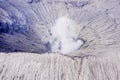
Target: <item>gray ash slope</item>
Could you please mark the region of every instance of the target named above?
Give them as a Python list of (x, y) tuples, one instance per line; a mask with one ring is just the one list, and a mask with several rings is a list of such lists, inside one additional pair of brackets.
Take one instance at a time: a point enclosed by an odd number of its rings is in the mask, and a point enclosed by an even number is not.
[(67, 0), (23, 0), (0, 0), (0, 51), (3, 52), (12, 52), (16, 51), (27, 52), (38, 52), (36, 53), (46, 52), (50, 50), (49, 41), (51, 34), (50, 28), (55, 24), (56, 19), (60, 17), (61, 16), (68, 15), (70, 19), (74, 20), (77, 24), (79, 28), (78, 27), (79, 38), (82, 38), (85, 42), (83, 46), (81, 47), (81, 51), (86, 52), (92, 53), (98, 51), (98, 52), (102, 50), (119, 50), (120, 46), (120, 36), (119, 38), (120, 32), (120, 15), (119, 17), (120, 12), (119, 7), (120, 9), (120, 1), (118, 0)]
[(5, 52), (12, 52), (16, 51), (29, 52), (46, 52), (48, 50), (47, 47), (48, 43), (44, 41), (41, 41), (41, 36), (39, 36), (34, 32), (36, 31), (32, 29), (37, 27), (34, 25), (37, 23), (39, 23), (40, 27), (39, 25), (40, 28), (36, 28), (40, 30), (39, 31), (40, 35), (43, 35), (43, 37), (47, 37), (48, 35), (48, 29), (45, 29), (47, 28), (41, 25), (46, 24), (41, 22), (43, 20), (33, 11), (32, 7), (33, 6), (26, 1), (16, 1), (18, 2), (13, 1), (9, 0), (11, 1), (0, 1), (0, 13), (1, 11), (0, 16), (0, 51)]

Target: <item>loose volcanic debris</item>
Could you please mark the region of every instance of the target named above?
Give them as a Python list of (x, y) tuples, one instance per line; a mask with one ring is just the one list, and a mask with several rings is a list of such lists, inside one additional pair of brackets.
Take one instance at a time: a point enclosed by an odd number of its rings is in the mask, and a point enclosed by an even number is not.
[[(0, 52), (4, 53), (0, 53), (0, 80), (120, 80), (120, 26), (120, 1), (118, 0), (64, 0), (32, 0), (28, 1), (24, 0), (0, 0)], [(74, 51), (68, 55), (57, 53), (59, 54), (47, 53), (46, 54), (43, 52), (50, 52), (51, 48), (50, 40), (52, 35), (51, 29), (55, 24), (56, 20), (67, 15), (69, 19), (73, 20), (76, 24), (76, 28), (77, 39), (83, 39), (84, 43), (79, 50)], [(4, 52), (25, 52), (23, 53), (6, 53)], [(38, 53), (37, 55), (30, 52)]]
[[(59, 1), (53, 0), (31, 0), (29, 1), (33, 3), (31, 4), (27, 3), (27, 1), (19, 0), (18, 1), (14, 0), (1, 0), (0, 3), (0, 45), (1, 43), (0, 50), (2, 52), (26, 52), (41, 53), (54, 51), (56, 50), (52, 50), (52, 46), (54, 46), (50, 43), (51, 37), (55, 36), (51, 33), (51, 28), (53, 28), (59, 18), (66, 16), (71, 20), (75, 22), (76, 31), (77, 37), (78, 38), (74, 37), (68, 42), (74, 42), (75, 39), (75, 41), (78, 46), (72, 53), (76, 54), (74, 55), (79, 55), (79, 52), (84, 53), (94, 54), (101, 53), (105, 51), (119, 51), (120, 49), (120, 36), (119, 38), (120, 32), (120, 15), (119, 17), (120, 9), (119, 11), (120, 4), (119, 6), (120, 1), (116, 0), (89, 0), (82, 1), (84, 0), (65, 0), (67, 1), (61, 0), (57, 0)], [(79, 39), (83, 41), (85, 41), (81, 47), (77, 43), (77, 40), (79, 44)], [(63, 54), (66, 51), (61, 49), (63, 48), (67, 48), (64, 46), (57, 47), (60, 48)], [(63, 42), (61, 41), (58, 43), (65, 44), (60, 42)], [(74, 48), (73, 48), (69, 50), (74, 50)]]
[(23, 53), (12, 53), (7, 54), (3, 53), (0, 53), (0, 80), (120, 80), (120, 65), (119, 63), (120, 59), (120, 55), (115, 53), (111, 53), (111, 55), (107, 54), (109, 55), (103, 56), (104, 55), (99, 56), (87, 55), (77, 57), (73, 56), (66, 56), (58, 54), (48, 54), (48, 53), (40, 55), (39, 54)]

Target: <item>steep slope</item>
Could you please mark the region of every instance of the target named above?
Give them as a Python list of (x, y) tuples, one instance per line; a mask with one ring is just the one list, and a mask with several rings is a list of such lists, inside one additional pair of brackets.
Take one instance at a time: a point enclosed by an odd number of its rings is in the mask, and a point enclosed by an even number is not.
[[(120, 80), (120, 36), (120, 15), (119, 17), (120, 11), (120, 0), (0, 0), (0, 58), (0, 80)], [(57, 27), (59, 22), (63, 25), (68, 27)], [(67, 16), (67, 19), (60, 21), (63, 16)], [(75, 43), (80, 41), (80, 40), (84, 43), (81, 45)], [(65, 55), (64, 56), (65, 52), (69, 52), (70, 51), (69, 55)], [(58, 52), (60, 53), (43, 53), (46, 52), (51, 52)], [(15, 52), (13, 53), (5, 53), (7, 52)], [(68, 43), (66, 43), (66, 40), (69, 40)], [(54, 42), (56, 44), (50, 44)], [(78, 46), (72, 46), (73, 44)], [(59, 28), (61, 30), (59, 33)], [(64, 54), (59, 54), (62, 52)]]
[(72, 56), (65, 56), (58, 54), (43, 54), (41, 55), (37, 54), (23, 53), (11, 54), (7, 54), (1, 53), (0, 56), (0, 80), (120, 80), (120, 66), (119, 61), (120, 63), (120, 57), (119, 53), (112, 53), (108, 52), (110, 53), (106, 55), (97, 56), (87, 55), (74, 57)]
[(51, 0), (23, 0), (1, 0), (0, 3), (0, 42), (1, 46), (0, 47), (0, 51), (14, 52), (18, 51), (25, 52), (36, 52), (40, 53), (44, 52), (48, 52), (52, 49), (51, 48), (50, 40), (52, 40), (52, 35), (51, 28), (56, 24), (56, 20), (64, 16), (66, 16), (70, 19), (74, 21), (76, 25), (76, 33), (78, 38), (76, 39), (80, 39), (85, 43), (81, 46), (80, 51), (86, 53), (97, 53), (106, 50), (119, 50), (120, 44), (119, 40), (120, 40), (119, 34), (120, 26), (119, 28), (120, 18), (119, 14), (120, 12), (119, 8), (120, 6), (120, 1), (118, 0), (83, 0)]

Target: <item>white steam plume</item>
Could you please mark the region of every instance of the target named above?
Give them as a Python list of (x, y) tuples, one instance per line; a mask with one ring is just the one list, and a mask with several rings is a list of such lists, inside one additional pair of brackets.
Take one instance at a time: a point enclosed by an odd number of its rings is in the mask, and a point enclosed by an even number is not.
[(59, 52), (65, 54), (69, 53), (80, 48), (80, 47), (83, 43), (83, 41), (77, 39), (77, 34), (75, 28), (76, 30), (76, 25), (74, 21), (65, 16), (64, 16), (62, 17), (61, 17), (57, 19), (55, 24), (52, 28), (51, 30), (53, 37), (52, 41), (51, 42), (51, 51), (54, 52)]

